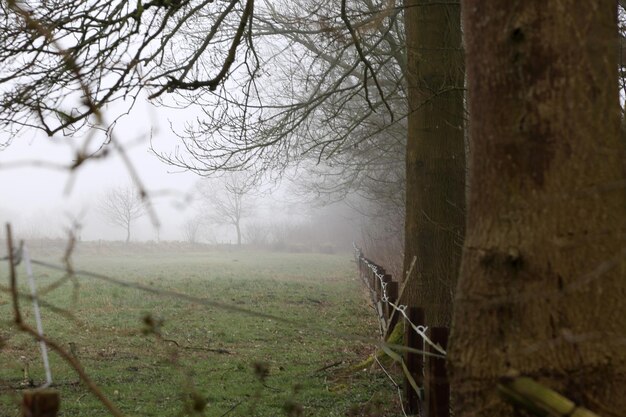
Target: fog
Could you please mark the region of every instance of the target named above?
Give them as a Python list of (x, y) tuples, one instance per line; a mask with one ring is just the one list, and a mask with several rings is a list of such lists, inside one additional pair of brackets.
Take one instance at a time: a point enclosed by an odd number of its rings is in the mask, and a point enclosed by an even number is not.
[[(65, 239), (74, 225), (81, 225), (77, 234), (81, 240), (124, 240), (126, 232), (123, 227), (109, 223), (101, 211), (101, 201), (108, 190), (123, 187), (137, 187), (128, 166), (117, 152), (111, 152), (106, 158), (90, 160), (75, 171), (59, 168), (73, 163), (77, 149), (89, 141), (94, 143), (90, 145), (94, 150), (106, 139), (101, 132), (90, 132), (80, 137), (50, 138), (41, 133), (28, 131), (12, 138), (10, 145), (0, 152), (0, 221), (11, 223), (19, 237), (27, 239)], [(198, 191), (200, 182), (211, 183), (210, 179), (171, 166), (161, 161), (154, 152), (166, 154), (177, 150), (179, 138), (172, 132), (194, 114), (171, 109), (154, 107), (146, 102), (138, 102), (130, 113), (118, 119), (112, 131), (115, 138), (123, 147), (142, 185), (148, 193), (148, 199), (151, 209), (132, 223), (131, 241), (189, 240), (184, 231), (185, 224), (197, 218), (201, 224), (195, 241), (201, 243), (233, 244), (237, 241), (233, 225), (211, 218), (207, 201)], [(298, 176), (288, 172), (283, 175), (273, 175), (273, 180), (261, 182), (247, 199), (252, 206), (242, 221), (243, 242), (258, 241), (260, 232), (265, 235), (264, 240), (276, 240), (277, 228), (302, 227), (316, 220), (330, 226), (325, 231), (316, 226), (319, 241), (338, 240), (331, 236), (330, 229), (342, 225), (339, 232), (342, 247), (352, 239), (358, 228), (357, 216), (343, 203), (326, 206), (303, 195), (298, 189)], [(106, 109), (109, 117), (118, 116), (125, 103)], [(306, 238), (307, 233), (301, 231), (301, 240)]]
[[(14, 138), (9, 146), (0, 153), (0, 192), (3, 197), (0, 206), (2, 220), (11, 222), (21, 235), (37, 237), (59, 237), (75, 219), (83, 225), (83, 239), (120, 239), (116, 229), (104, 224), (96, 210), (98, 201), (104, 189), (131, 183), (130, 176), (119, 155), (112, 154), (105, 159), (89, 161), (74, 172), (54, 168), (48, 164), (69, 165), (75, 157), (75, 149), (84, 144), (89, 137), (50, 138), (39, 132), (26, 132)], [(172, 189), (186, 191), (193, 185), (195, 178), (187, 173), (169, 174), (168, 168), (149, 153), (150, 131), (159, 132), (153, 137), (157, 141), (167, 141), (169, 133), (160, 126), (156, 112), (147, 105), (138, 105), (131, 113), (120, 120), (112, 131), (124, 146), (141, 179), (149, 190)], [(174, 230), (170, 230), (174, 216), (170, 202), (160, 199), (154, 202), (158, 217), (162, 219), (162, 234), (175, 238)], [(155, 234), (153, 226), (143, 220), (136, 225), (137, 239), (148, 239)], [(93, 142), (102, 141), (105, 137), (99, 133)]]

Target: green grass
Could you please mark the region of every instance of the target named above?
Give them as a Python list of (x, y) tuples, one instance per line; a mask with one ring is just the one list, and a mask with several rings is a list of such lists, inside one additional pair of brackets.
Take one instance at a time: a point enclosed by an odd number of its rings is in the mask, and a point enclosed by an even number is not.
[[(373, 349), (365, 340), (376, 338), (376, 325), (349, 255), (289, 254), (261, 252), (218, 251), (125, 254), (121, 251), (116, 254), (83, 253), (75, 259), (75, 268), (99, 272), (126, 281), (191, 295), (248, 310), (247, 314), (126, 288), (84, 277), (78, 277), (79, 289), (76, 293), (69, 282), (44, 297), (45, 301), (71, 311), (71, 319), (43, 308), (45, 333), (68, 349), (71, 342), (88, 373), (125, 414), (132, 416), (172, 416), (195, 415), (218, 416), (296, 416), (397, 415), (395, 390), (381, 372), (342, 373), (341, 369), (364, 359)], [(18, 415), (19, 385), (22, 379), (22, 355), (30, 362), (31, 377), (39, 384), (44, 380), (38, 347), (33, 340), (10, 326), (11, 309), (8, 294), (1, 294), (0, 317), (5, 318), (0, 329), (4, 344), (0, 353), (0, 416)], [(54, 380), (62, 398), (62, 416), (107, 416), (107, 411), (86, 389), (72, 369), (53, 353), (51, 359)], [(61, 277), (62, 273), (36, 268), (39, 289)], [(159, 328), (160, 337), (149, 333), (144, 320), (148, 316), (163, 324)], [(27, 321), (33, 323), (30, 303), (22, 301), (22, 310)], [(207, 403), (202, 413), (192, 413), (194, 398), (198, 404)], [(344, 364), (320, 372), (315, 370), (340, 361)], [(264, 380), (259, 379), (259, 367), (269, 372)], [(276, 316), (281, 320), (258, 317), (258, 313)], [(229, 351), (226, 355), (209, 349)], [(21, 274), (23, 290), (27, 287)]]

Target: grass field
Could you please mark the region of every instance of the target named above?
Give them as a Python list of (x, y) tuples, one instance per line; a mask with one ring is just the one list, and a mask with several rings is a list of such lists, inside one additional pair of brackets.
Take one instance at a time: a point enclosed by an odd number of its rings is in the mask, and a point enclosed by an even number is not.
[[(396, 416), (398, 408), (395, 389), (384, 374), (376, 371), (349, 373), (343, 370), (367, 357), (373, 347), (362, 339), (376, 339), (376, 325), (349, 254), (335, 255), (224, 251), (136, 251), (129, 253), (122, 249), (105, 254), (85, 250), (75, 257), (75, 267), (101, 273), (126, 281), (173, 291), (249, 310), (248, 314), (122, 287), (85, 277), (78, 277), (79, 289), (76, 293), (70, 282), (45, 295), (44, 300), (71, 312), (71, 319), (43, 307), (43, 320), (46, 333), (78, 357), (92, 378), (127, 416), (182, 416), (186, 415), (233, 416)], [(11, 310), (8, 294), (1, 293), (0, 304), (2, 348), (0, 356), (0, 416), (17, 416), (23, 364), (27, 360), (34, 383), (39, 385), (45, 379), (38, 347), (32, 339), (15, 331), (10, 324)], [(62, 416), (105, 416), (109, 414), (79, 380), (75, 372), (52, 352), (51, 361), (54, 384), (62, 396)], [(35, 271), (39, 288), (44, 288), (63, 274), (37, 267)], [(22, 310), (29, 323), (34, 323), (31, 304), (23, 300)], [(159, 335), (149, 332), (145, 322), (148, 316), (156, 324)], [(19, 270), (23, 291), (27, 289), (21, 264)], [(7, 266), (1, 263), (2, 276), (7, 277)], [(259, 313), (273, 315), (281, 320), (258, 316)]]

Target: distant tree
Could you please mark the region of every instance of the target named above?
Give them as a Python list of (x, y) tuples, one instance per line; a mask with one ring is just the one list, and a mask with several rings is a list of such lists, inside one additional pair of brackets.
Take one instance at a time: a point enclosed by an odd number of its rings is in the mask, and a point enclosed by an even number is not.
[(185, 241), (189, 243), (193, 244), (198, 242), (199, 235), (202, 224), (202, 220), (201, 215), (195, 214), (185, 219), (181, 227), (181, 232)]
[(122, 227), (126, 230), (126, 242), (130, 242), (131, 230), (131, 226), (133, 222), (145, 214), (144, 206), (140, 195), (135, 187), (129, 186), (108, 189), (101, 198), (98, 209), (107, 222), (110, 224)]
[(215, 178), (205, 182), (200, 185), (200, 192), (206, 204), (209, 219), (216, 223), (232, 225), (235, 228), (237, 237), (237, 245), (240, 246), (242, 241), (242, 219), (247, 217), (252, 213), (253, 193), (255, 189), (255, 184), (253, 180), (244, 173), (229, 171), (219, 178)]
[(266, 224), (258, 222), (253, 222), (245, 225), (244, 234), (247, 243), (260, 247), (268, 245), (270, 241), (270, 227)]

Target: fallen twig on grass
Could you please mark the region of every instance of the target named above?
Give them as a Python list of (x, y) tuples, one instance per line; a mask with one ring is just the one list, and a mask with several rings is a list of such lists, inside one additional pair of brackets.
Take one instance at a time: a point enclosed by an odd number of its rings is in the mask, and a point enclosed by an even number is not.
[(234, 410), (240, 405), (244, 402), (242, 401), (244, 400), (240, 401), (233, 406), (223, 414), (219, 417), (224, 417)]
[(344, 363), (343, 359), (335, 362), (317, 369), (310, 374), (312, 376), (322, 372), (340, 365)]
[(222, 354), (231, 354), (233, 353), (225, 349), (219, 348), (210, 348), (195, 346), (182, 346), (175, 340), (171, 339), (161, 338), (162, 341), (169, 342), (175, 344), (178, 348), (191, 350), (204, 351), (212, 352)]

